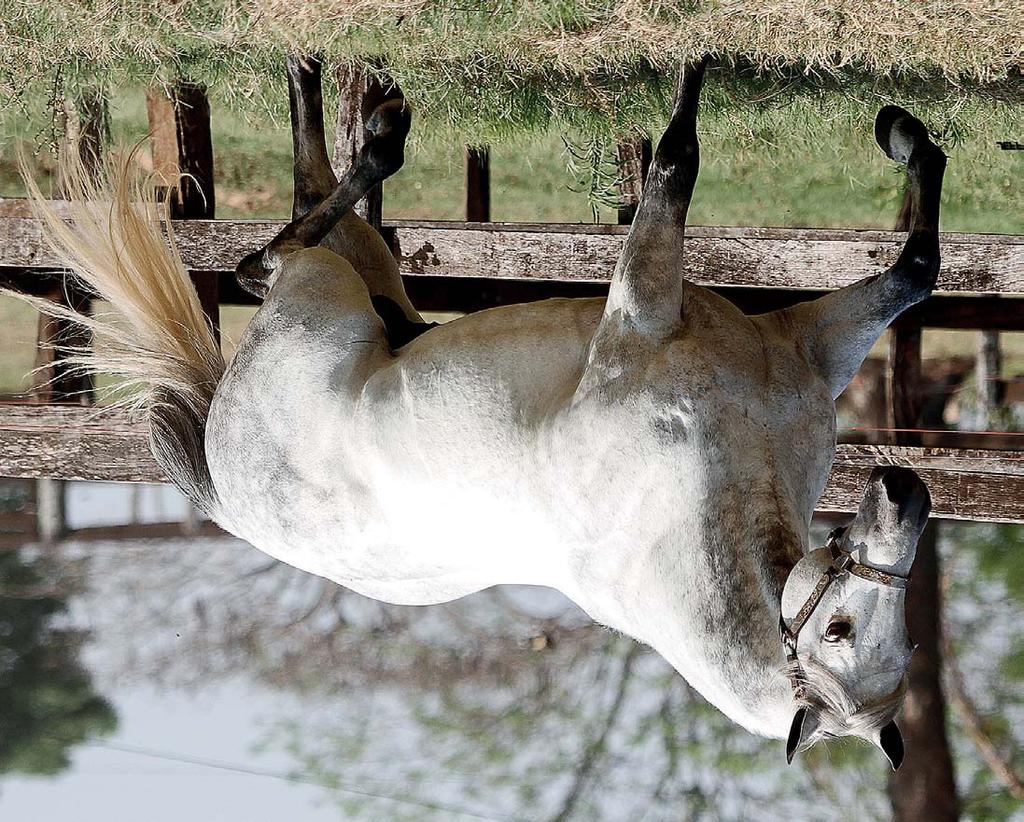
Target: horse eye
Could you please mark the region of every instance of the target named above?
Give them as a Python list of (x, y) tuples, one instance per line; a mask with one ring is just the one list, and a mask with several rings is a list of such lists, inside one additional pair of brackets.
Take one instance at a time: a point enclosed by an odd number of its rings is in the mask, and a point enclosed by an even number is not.
[(828, 625), (825, 631), (824, 637), (825, 641), (832, 642), (838, 642), (849, 638), (852, 633), (852, 626), (847, 620), (835, 620)]

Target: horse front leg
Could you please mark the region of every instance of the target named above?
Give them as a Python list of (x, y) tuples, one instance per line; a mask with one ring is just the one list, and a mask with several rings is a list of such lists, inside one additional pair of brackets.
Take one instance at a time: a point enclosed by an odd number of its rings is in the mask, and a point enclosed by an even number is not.
[(817, 299), (774, 313), (780, 327), (805, 349), (809, 360), (827, 383), (833, 397), (837, 397), (850, 382), (873, 345), (893, 320), (909, 307), (927, 298), (935, 285), (940, 265), (939, 230), (940, 197), (946, 158), (942, 150), (930, 140), (926, 127), (910, 113), (896, 106), (886, 106), (876, 115), (875, 134), (878, 144), (890, 158), (906, 165), (911, 207), (910, 230), (903, 249), (895, 264), (882, 274), (870, 277)]
[(656, 149), (638, 209), (613, 274), (605, 307), (588, 349), (587, 364), (575, 393), (574, 403), (582, 402), (592, 394), (613, 394), (625, 388), (641, 363), (680, 327), (684, 284), (681, 261), (686, 218), (699, 169), (699, 149), (696, 130), (697, 109), (707, 61), (707, 57), (681, 67), (670, 122)]

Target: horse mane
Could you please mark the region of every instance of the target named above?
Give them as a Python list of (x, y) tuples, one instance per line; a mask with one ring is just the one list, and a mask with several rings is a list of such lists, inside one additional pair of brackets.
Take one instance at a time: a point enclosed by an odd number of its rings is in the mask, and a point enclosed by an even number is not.
[(835, 736), (847, 736), (852, 735), (868, 738), (893, 720), (902, 706), (907, 690), (906, 676), (902, 677), (895, 690), (876, 700), (858, 705), (841, 680), (818, 661), (810, 659), (805, 662), (794, 661), (787, 669), (787, 675), (802, 686), (802, 692), (797, 698), (797, 705), (817, 713), (820, 730)]

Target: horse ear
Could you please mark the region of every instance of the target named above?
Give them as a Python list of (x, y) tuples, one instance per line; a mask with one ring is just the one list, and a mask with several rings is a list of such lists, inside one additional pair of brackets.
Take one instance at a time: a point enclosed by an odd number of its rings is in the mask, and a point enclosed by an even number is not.
[(787, 765), (791, 763), (796, 752), (803, 747), (819, 724), (817, 716), (808, 712), (807, 708), (801, 708), (795, 713), (787, 741), (786, 755)]
[(893, 720), (891, 721), (876, 734), (872, 741), (886, 756), (894, 772), (898, 770), (904, 758), (905, 750), (901, 732)]

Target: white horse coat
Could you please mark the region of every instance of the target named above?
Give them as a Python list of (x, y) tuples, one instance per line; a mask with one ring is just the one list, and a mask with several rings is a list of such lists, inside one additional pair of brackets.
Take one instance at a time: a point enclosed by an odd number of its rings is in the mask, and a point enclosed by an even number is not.
[[(635, 358), (610, 375), (602, 363), (587, 364), (589, 346), (605, 308), (604, 300), (552, 300), (483, 311), (430, 330), (392, 356), (381, 323), (372, 313), (354, 311), (353, 303), (369, 302), (365, 284), (344, 260), (323, 248), (291, 254), (245, 335), (214, 398), (205, 438), (210, 468), (232, 531), (273, 556), (375, 598), (402, 604), (438, 603), (499, 583), (545, 584), (563, 591), (596, 619), (654, 646), (707, 698), (745, 727), (772, 736), (784, 736), (792, 715), (792, 698), (775, 643), (762, 644), (758, 653), (737, 635), (775, 636), (781, 583), (770, 571), (803, 555), (810, 518), (828, 475), (835, 442), (834, 406), (829, 387), (776, 314), (747, 318), (730, 303), (701, 287), (687, 286), (676, 332), (653, 353), (638, 345)], [(583, 388), (592, 371), (601, 371), (600, 388)], [(745, 592), (742, 601), (721, 594), (724, 585)]]

